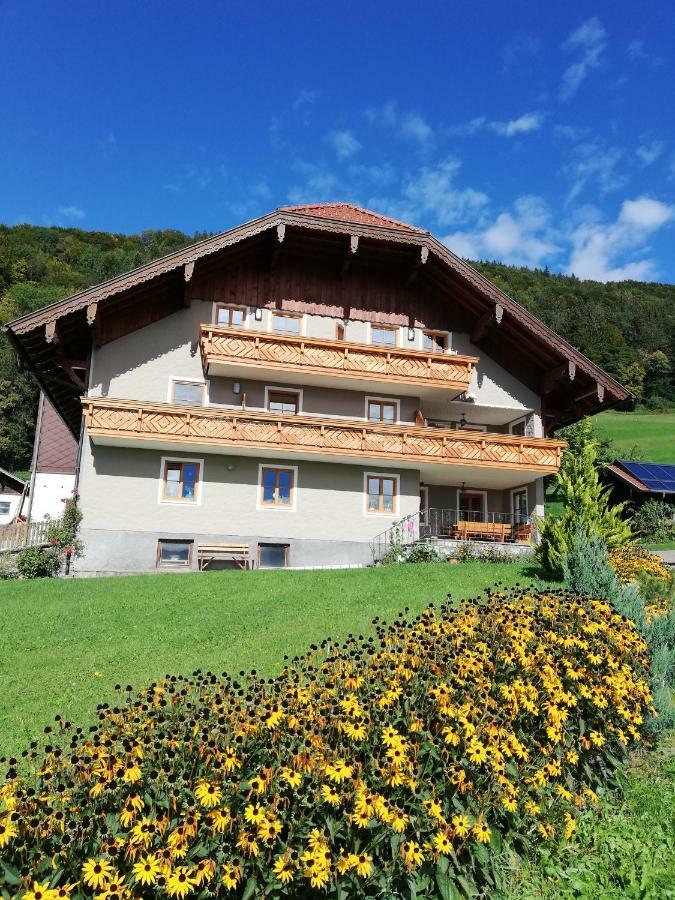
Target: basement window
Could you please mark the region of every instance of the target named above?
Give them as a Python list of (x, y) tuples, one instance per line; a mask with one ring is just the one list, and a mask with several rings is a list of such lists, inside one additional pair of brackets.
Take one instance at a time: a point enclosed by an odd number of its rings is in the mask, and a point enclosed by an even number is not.
[(159, 540), (157, 550), (157, 567), (176, 568), (190, 568), (192, 561), (192, 554), (193, 542), (190, 540)]
[(289, 557), (289, 544), (258, 544), (258, 568), (284, 568), (288, 567)]

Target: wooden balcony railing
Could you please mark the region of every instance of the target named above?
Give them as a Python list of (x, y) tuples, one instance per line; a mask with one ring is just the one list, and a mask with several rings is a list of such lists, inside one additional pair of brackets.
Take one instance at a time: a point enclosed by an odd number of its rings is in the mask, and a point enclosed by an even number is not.
[(478, 360), (474, 357), (350, 343), (341, 341), (255, 331), (212, 325), (201, 325), (200, 342), (204, 370), (207, 374), (211, 365), (249, 367), (253, 370), (262, 368), (276, 371), (350, 380), (385, 381), (391, 384), (404, 384), (427, 388), (433, 387), (459, 392), (468, 390), (473, 368)]
[(564, 442), (530, 437), (355, 421), (206, 407), (191, 407), (115, 399), (83, 398), (86, 426), (91, 437), (140, 445), (152, 443), (156, 446), (172, 445), (224, 449), (257, 449), (266, 454), (278, 452), (340, 457), (368, 460), (372, 459), (527, 470), (548, 473), (557, 472)]

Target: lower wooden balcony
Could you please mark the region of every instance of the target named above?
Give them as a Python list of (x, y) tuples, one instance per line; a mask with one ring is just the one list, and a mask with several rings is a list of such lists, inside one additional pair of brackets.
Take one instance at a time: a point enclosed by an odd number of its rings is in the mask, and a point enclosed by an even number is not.
[(423, 396), (442, 391), (449, 399), (469, 389), (473, 368), (478, 360), (474, 357), (352, 343), (341, 341), (256, 331), (213, 325), (202, 325), (200, 329), (200, 347), (205, 374), (238, 378), (273, 376), (283, 379), (284, 383), (321, 384), (367, 390), (379, 383), (396, 386), (396, 393)]
[(333, 419), (207, 407), (192, 407), (104, 398), (85, 398), (83, 403), (87, 433), (94, 443), (115, 445), (281, 458), (290, 458), (361, 464), (383, 463), (390, 466), (419, 469), (429, 483), (458, 483), (465, 481), (477, 487), (476, 472), (482, 472), (481, 484), (486, 487), (515, 486), (540, 475), (556, 472), (559, 467), (564, 442), (532, 437)]

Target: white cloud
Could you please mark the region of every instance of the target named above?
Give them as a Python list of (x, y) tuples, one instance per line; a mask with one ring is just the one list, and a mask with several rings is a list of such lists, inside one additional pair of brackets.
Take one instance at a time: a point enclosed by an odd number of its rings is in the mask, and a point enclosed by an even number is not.
[(654, 260), (647, 258), (635, 259), (617, 265), (617, 257), (629, 257), (644, 254), (650, 236), (675, 218), (675, 207), (647, 197), (635, 199), (624, 201), (616, 221), (612, 224), (582, 223), (572, 235), (573, 248), (568, 266), (569, 271), (581, 278), (587, 278), (604, 282), (623, 280), (646, 280), (654, 276)]
[(345, 160), (350, 158), (358, 152), (361, 148), (361, 144), (351, 131), (347, 130), (337, 130), (329, 133), (327, 139), (331, 145), (339, 160)]
[(421, 145), (425, 145), (432, 141), (433, 137), (433, 130), (422, 116), (415, 114), (404, 114), (401, 118), (400, 122), (401, 134), (416, 141)]
[(448, 134), (462, 136), (469, 136), (483, 130), (490, 130), (507, 138), (540, 130), (546, 117), (546, 112), (528, 112), (514, 119), (507, 121), (490, 121), (484, 116), (475, 117), (465, 123), (448, 127), (446, 130)]
[(405, 219), (408, 215), (412, 221), (418, 221), (426, 216), (430, 217), (441, 227), (446, 227), (471, 220), (484, 208), (488, 201), (487, 195), (470, 187), (461, 188), (455, 185), (455, 179), (460, 167), (459, 160), (450, 157), (436, 166), (424, 166), (413, 176), (404, 181), (402, 188), (402, 202), (398, 206), (397, 218)]
[(579, 88), (590, 72), (600, 66), (602, 53), (606, 44), (606, 31), (596, 16), (585, 22), (573, 32), (569, 36), (563, 45), (563, 49), (577, 54), (578, 58), (564, 72), (559, 95), (560, 100), (565, 101), (570, 100), (577, 92)]
[(573, 158), (564, 167), (564, 172), (573, 182), (567, 197), (568, 204), (576, 199), (583, 191), (591, 186), (595, 186), (604, 194), (625, 185), (626, 177), (618, 172), (617, 167), (623, 156), (623, 152), (620, 148), (612, 147), (605, 147), (595, 141), (578, 145), (572, 149)]
[(516, 119), (511, 120), (507, 122), (494, 122), (490, 126), (499, 134), (510, 137), (539, 130), (542, 126), (546, 114), (539, 112), (531, 112), (522, 115)]
[(663, 63), (663, 58), (656, 55), (652, 52), (648, 52), (645, 48), (645, 44), (643, 40), (635, 39), (628, 45), (627, 52), (628, 57), (632, 62), (647, 66), (652, 69), (660, 67)]
[(443, 242), (461, 257), (476, 259), (495, 259), (511, 265), (536, 266), (557, 254), (560, 250), (551, 237), (550, 219), (548, 210), (543, 200), (533, 196), (524, 196), (516, 200), (512, 212), (503, 212), (487, 227), (472, 232), (458, 231), (443, 238)]
[(654, 163), (662, 154), (667, 144), (661, 140), (654, 139), (654, 140), (639, 145), (635, 152), (643, 166), (648, 166)]
[(301, 89), (296, 92), (292, 105), (293, 110), (301, 109), (305, 107), (313, 105), (318, 100), (318, 92), (314, 90)]
[(426, 148), (432, 144), (435, 133), (424, 117), (416, 113), (399, 111), (395, 103), (390, 101), (378, 107), (370, 107), (364, 112), (371, 125), (390, 128), (394, 130), (400, 138), (411, 140)]
[(80, 207), (76, 205), (60, 206), (57, 211), (58, 215), (67, 219), (75, 220), (79, 221), (85, 218), (85, 211)]

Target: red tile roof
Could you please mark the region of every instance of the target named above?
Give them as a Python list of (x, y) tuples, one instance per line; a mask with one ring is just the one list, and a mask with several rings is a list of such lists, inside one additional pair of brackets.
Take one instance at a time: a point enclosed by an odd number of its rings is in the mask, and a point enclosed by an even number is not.
[(325, 218), (334, 219), (345, 222), (352, 222), (361, 224), (392, 228), (413, 232), (424, 233), (424, 230), (403, 222), (346, 202), (295, 205), (279, 207), (280, 209)]

